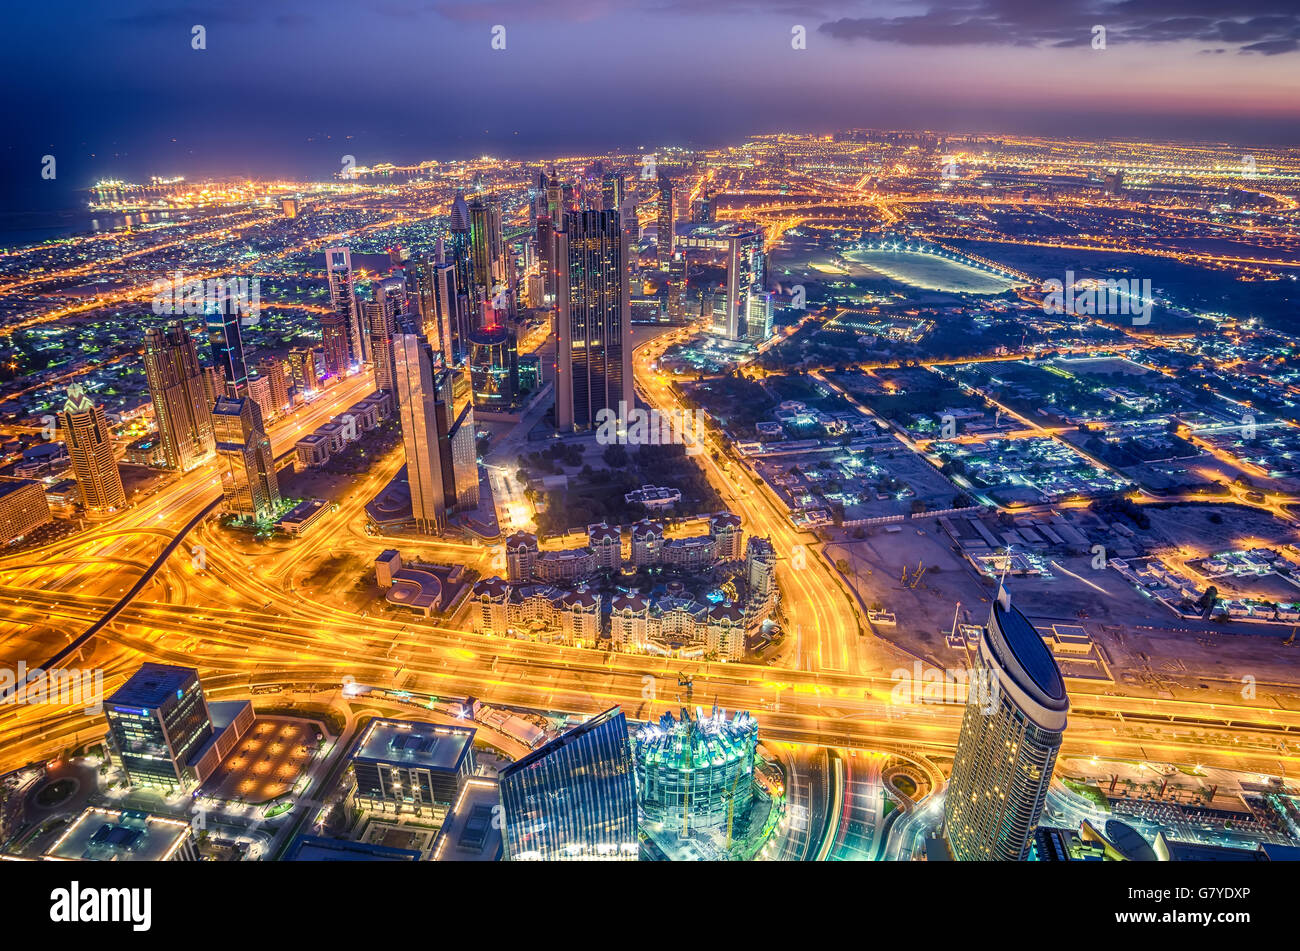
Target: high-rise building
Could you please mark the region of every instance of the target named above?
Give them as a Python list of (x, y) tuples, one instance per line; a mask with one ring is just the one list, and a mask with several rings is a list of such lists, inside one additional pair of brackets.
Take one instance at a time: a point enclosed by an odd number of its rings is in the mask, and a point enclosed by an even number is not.
[(621, 173), (609, 173), (604, 176), (602, 182), (602, 204), (603, 210), (621, 212), (625, 198), (625, 175)]
[(350, 363), (347, 320), (342, 314), (329, 313), (321, 316), (320, 322), (322, 333), (322, 347), (325, 369), (331, 376), (340, 377), (346, 374)]
[(180, 471), (188, 471), (200, 463), (213, 449), (210, 411), (205, 396), (202, 371), (195, 342), (180, 321), (173, 321), (163, 328), (151, 327), (146, 330), (144, 360), (146, 376), (164, 458), (168, 467)]
[(344, 246), (325, 249), (325, 266), (329, 284), (330, 305), (337, 314), (343, 317), (347, 333), (348, 354), (350, 362), (361, 363), (368, 359), (368, 351), (366, 347), (366, 333), (356, 294), (349, 247)]
[(481, 328), (470, 334), (468, 365), (475, 409), (490, 412), (508, 412), (515, 407), (519, 389), (517, 343), (513, 328), (498, 324)]
[(0, 545), (6, 545), (25, 536), (36, 528), (52, 521), (52, 515), (43, 482), (33, 479), (20, 479), (0, 477)]
[(567, 732), (505, 768), (499, 773), (503, 815), (503, 835), (506, 858), (513, 860), (636, 860), (638, 853), (636, 784), (626, 719), (616, 706)]
[(435, 534), (444, 530), (448, 513), (461, 508), (472, 508), (478, 505), (478, 476), (474, 440), (474, 416), (467, 381), (458, 385), (457, 377), (464, 375), (445, 366), (413, 321), (405, 321), (394, 338), (396, 390), (415, 528), (422, 533)]
[(69, 387), (67, 400), (59, 415), (59, 426), (69, 454), (83, 504), (88, 511), (99, 513), (117, 510), (125, 506), (126, 499), (112, 444), (112, 434), (102, 405), (94, 404), (78, 383)]
[(686, 323), (689, 317), (686, 308), (687, 278), (687, 264), (684, 253), (678, 252), (673, 255), (668, 267), (667, 290), (667, 309), (669, 320), (675, 323)]
[(175, 788), (187, 785), (192, 778), (187, 769), (194, 755), (213, 733), (213, 724), (196, 669), (146, 662), (105, 701), (109, 744), (132, 784)]
[(723, 308), (716, 316), (714, 331), (729, 339), (737, 341), (759, 339), (764, 331), (763, 325), (751, 329), (749, 322), (752, 297), (760, 298), (759, 307), (755, 309), (756, 319), (761, 319), (761, 302), (764, 294), (765, 266), (762, 232), (755, 228), (732, 233), (728, 238), (727, 253), (727, 289)]
[(634, 403), (631, 366), (629, 277), (626, 265), (627, 241), (617, 212), (588, 211), (566, 215), (565, 230), (557, 235), (557, 261), (559, 269), (556, 327), (556, 419), (559, 430), (592, 429), (602, 408), (620, 412), (620, 403), (630, 408)]
[(557, 270), (556, 263), (556, 239), (553, 219), (546, 215), (538, 217), (536, 228), (536, 250), (538, 265), (538, 272), (541, 278), (542, 304), (546, 306), (552, 306), (556, 299)]
[(954, 860), (1023, 860), (1027, 854), (1044, 804), (1066, 723), (1069, 704), (1064, 682), (1054, 657), (1031, 622), (1013, 605), (1005, 588), (1000, 588), (978, 647), (945, 803), (945, 837)]
[[(452, 204), (448, 228), (446, 254), (455, 271), (457, 293), (468, 300), (473, 297), (473, 275), (471, 229), (469, 208), (462, 193), (458, 192)], [(468, 308), (463, 306), (458, 309), (463, 313), (468, 313)]]
[(288, 363), (292, 382), (300, 394), (317, 390), (320, 386), (321, 368), (318, 352), (310, 348), (296, 348), (290, 351)]
[(363, 306), (368, 328), (372, 363), (374, 368), (376, 390), (395, 392), (395, 381), (393, 371), (393, 337), (396, 325), (396, 317), (383, 299), (368, 302)]
[(291, 400), (289, 388), (290, 384), (290, 378), (285, 369), (284, 361), (278, 358), (274, 358), (261, 361), (257, 364), (256, 369), (259, 375), (267, 379), (270, 390), (270, 403), (274, 414), (281, 414), (290, 406)]
[(657, 257), (660, 268), (666, 268), (675, 248), (675, 217), (674, 192), (671, 179), (664, 173), (660, 173), (658, 180), (659, 189), (657, 235)]
[(270, 442), (264, 431), (260, 409), (252, 398), (236, 399), (220, 396), (213, 407), (212, 415), (217, 454), (222, 464), (222, 480), (225, 511), (248, 518), (264, 520), (274, 516), (280, 504), (279, 488)]
[(214, 365), (219, 371), (222, 379), (224, 395), (237, 399), (247, 394), (248, 374), (242, 344), (239, 317), (235, 311), (221, 302), (211, 302), (206, 305), (205, 322)]
[(476, 198), (469, 203), (472, 277), (475, 286), (486, 289), (490, 296), (498, 286), (507, 282), (500, 204), (492, 195), (485, 198)]

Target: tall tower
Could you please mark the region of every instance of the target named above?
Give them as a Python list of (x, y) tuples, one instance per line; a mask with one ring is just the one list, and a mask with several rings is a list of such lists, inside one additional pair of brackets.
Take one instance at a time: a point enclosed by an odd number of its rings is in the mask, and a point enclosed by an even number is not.
[(764, 258), (762, 233), (754, 228), (732, 234), (728, 238), (727, 261), (727, 286), (725, 306), (715, 329), (728, 339), (738, 341), (761, 337), (764, 331), (762, 326), (750, 329), (749, 322), (752, 298), (761, 298), (764, 293)]
[(558, 293), (557, 323), (556, 418), (560, 431), (592, 428), (602, 408), (620, 412), (620, 401), (630, 408), (634, 402), (631, 365), (629, 275), (626, 267), (627, 243), (617, 211), (587, 211), (565, 215), (565, 230), (557, 235)]
[(347, 371), (350, 362), (349, 353), (349, 333), (347, 319), (341, 314), (332, 312), (321, 316), (320, 320), (324, 368), (330, 374), (337, 377), (343, 376)]
[(325, 250), (325, 263), (328, 280), (331, 305), (335, 312), (343, 317), (347, 331), (348, 353), (351, 362), (360, 363), (369, 358), (365, 340), (366, 334), (355, 291), (349, 247), (333, 247)]
[(476, 198), (469, 204), (472, 277), (474, 284), (487, 290), (489, 296), (498, 285), (505, 283), (506, 279), (500, 204), (493, 196), (485, 199)]
[(499, 774), (502, 805), (502, 830), (507, 860), (636, 860), (638, 856), (636, 780), (626, 718), (616, 706), (567, 732), (505, 768)]
[(666, 268), (673, 254), (675, 242), (675, 207), (672, 181), (665, 172), (658, 175), (659, 192), (657, 234), (657, 257), (660, 268)]
[(474, 417), (468, 384), (460, 380), (461, 374), (443, 365), (441, 359), (412, 320), (405, 321), (394, 338), (396, 390), (415, 526), (421, 533), (436, 534), (444, 530), (449, 511), (478, 505), (478, 473), (474, 442)]
[(281, 501), (270, 443), (264, 432), (260, 410), (251, 398), (236, 399), (224, 396), (218, 398), (212, 412), (213, 427), (218, 457), (221, 461), (224, 504), (227, 512), (261, 520), (273, 517)]
[(188, 471), (200, 463), (213, 449), (210, 411), (205, 397), (201, 367), (195, 343), (181, 321), (172, 321), (164, 328), (153, 327), (146, 330), (144, 362), (147, 380), (165, 460), (168, 467), (180, 471)]
[(605, 174), (602, 181), (602, 204), (603, 210), (621, 212), (625, 196), (625, 177), (622, 172)]
[(126, 501), (123, 486), (113, 450), (112, 436), (103, 407), (92, 402), (80, 384), (73, 384), (68, 391), (68, 398), (59, 416), (59, 426), (69, 453), (83, 503), (89, 512), (107, 512), (125, 507)]
[(364, 312), (366, 317), (377, 390), (395, 392), (395, 382), (393, 370), (393, 337), (397, 321), (383, 299), (367, 302), (364, 306)]
[(668, 266), (667, 295), (667, 309), (670, 320), (675, 323), (686, 323), (687, 263), (683, 252), (677, 252), (673, 256)]
[(463, 194), (458, 192), (452, 204), (448, 229), (448, 241), (447, 250), (455, 272), (458, 295), (465, 298), (465, 302), (459, 302), (458, 310), (463, 316), (469, 312), (468, 301), (473, 298), (473, 267), (472, 263), (470, 213)]
[(239, 317), (231, 308), (219, 301), (209, 303), (206, 308), (205, 321), (213, 361), (224, 381), (224, 394), (237, 399), (247, 394), (248, 376), (242, 344)]
[(999, 588), (984, 635), (980, 639), (945, 804), (945, 834), (954, 859), (965, 861), (994, 860), (1024, 860), (1043, 808), (1066, 723), (1069, 704), (1059, 667), (1036, 629), (1012, 603), (1005, 588)]

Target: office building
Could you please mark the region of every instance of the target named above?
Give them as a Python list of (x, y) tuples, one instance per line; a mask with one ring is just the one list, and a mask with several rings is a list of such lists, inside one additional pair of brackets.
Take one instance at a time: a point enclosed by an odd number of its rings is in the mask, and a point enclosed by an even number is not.
[(164, 461), (168, 468), (184, 472), (195, 467), (213, 451), (213, 441), (209, 408), (205, 398), (202, 371), (195, 342), (179, 320), (162, 327), (153, 327), (146, 330), (144, 360), (146, 376)]
[(43, 855), (51, 860), (119, 862), (132, 861), (156, 862), (173, 861), (199, 861), (199, 856), (191, 821), (159, 816), (143, 812), (87, 806)]
[(602, 180), (602, 208), (606, 211), (613, 211), (621, 213), (626, 196), (625, 177), (623, 173), (607, 173)]
[(482, 327), (469, 335), (469, 351), (468, 366), (475, 409), (488, 412), (509, 412), (516, 406), (519, 390), (517, 343), (514, 329), (503, 325)]
[(232, 308), (222, 306), (218, 301), (207, 304), (204, 317), (213, 363), (217, 370), (221, 391), (213, 396), (222, 395), (237, 399), (247, 394), (248, 374), (242, 344), (239, 318)]
[(660, 173), (658, 180), (659, 191), (657, 233), (657, 255), (659, 266), (666, 269), (675, 249), (675, 219), (674, 192), (671, 179), (665, 173)]
[[(770, 316), (763, 318), (761, 301), (764, 296), (765, 264), (762, 233), (756, 229), (742, 231), (728, 235), (726, 256), (727, 284), (723, 308), (715, 316), (714, 331), (732, 341), (759, 340), (770, 326)], [(751, 298), (759, 297), (760, 303), (753, 311), (758, 326), (750, 326)]]
[(259, 362), (256, 366), (257, 374), (267, 380), (270, 393), (270, 404), (272, 408), (272, 415), (278, 415), (283, 413), (291, 406), (290, 383), (290, 375), (286, 373), (284, 361), (279, 359), (270, 359)]
[(25, 536), (35, 529), (52, 521), (52, 515), (43, 482), (27, 479), (0, 478), (0, 545), (7, 545)]
[(102, 405), (94, 404), (79, 383), (68, 388), (68, 397), (58, 417), (58, 424), (69, 454), (83, 504), (88, 512), (97, 513), (109, 512), (125, 507), (126, 499), (112, 444), (112, 434)]
[(349, 247), (333, 247), (325, 250), (325, 268), (329, 284), (330, 305), (335, 313), (344, 319), (349, 362), (359, 364), (369, 359), (365, 340), (366, 334), (356, 295)]
[(556, 373), (555, 390), (557, 427), (563, 432), (593, 428), (602, 409), (620, 412), (620, 406), (634, 406), (631, 364), (629, 275), (625, 265), (628, 245), (617, 212), (588, 211), (565, 216), (565, 230), (557, 235), (558, 299), (556, 326)]
[(396, 324), (395, 316), (385, 300), (368, 301), (363, 308), (367, 324), (376, 390), (395, 392), (395, 383), (393, 365), (393, 338)]
[(343, 314), (329, 313), (321, 316), (320, 321), (322, 336), (322, 348), (325, 370), (332, 377), (340, 377), (346, 374), (350, 365), (349, 334), (347, 320)]
[(180, 788), (197, 781), (190, 764), (214, 733), (213, 721), (195, 668), (146, 662), (104, 702), (108, 725), (108, 744), (133, 785)]
[(1069, 703), (1058, 665), (1035, 628), (1012, 603), (1006, 588), (1000, 588), (978, 648), (945, 803), (944, 834), (953, 858), (960, 861), (1023, 860), (1027, 854), (1043, 808), (1066, 723)]
[(502, 228), (500, 203), (492, 195), (485, 198), (476, 198), (469, 203), (470, 237), (470, 250), (473, 286), (485, 290), (489, 297), (493, 295), (496, 288), (507, 283), (506, 262)]
[(475, 771), (473, 739), (476, 729), (376, 717), (371, 721), (355, 744), (350, 759), (356, 783), (354, 797), (358, 807), (389, 813), (408, 813), (418, 816), (445, 815), (465, 782)]
[(216, 401), (212, 413), (216, 450), (220, 462), (225, 511), (245, 518), (267, 520), (275, 516), (280, 504), (279, 488), (270, 443), (264, 431), (261, 411), (252, 398), (234, 399), (222, 396)]
[(504, 847), (507, 860), (636, 860), (638, 852), (635, 774), (625, 717), (618, 707), (612, 707), (500, 771)]
[(322, 369), (317, 351), (309, 348), (294, 348), (289, 355), (289, 370), (292, 383), (300, 395), (318, 390), (320, 386)]
[(687, 263), (683, 252), (676, 252), (668, 265), (667, 290), (667, 311), (669, 320), (674, 323), (687, 323), (689, 319), (686, 304), (687, 282)]
[(433, 535), (444, 530), (449, 512), (478, 506), (478, 477), (474, 438), (473, 406), (467, 381), (457, 380), (464, 375), (442, 365), (441, 360), (413, 321), (406, 321), (394, 338), (396, 390), (412, 505), (412, 517), (417, 531)]

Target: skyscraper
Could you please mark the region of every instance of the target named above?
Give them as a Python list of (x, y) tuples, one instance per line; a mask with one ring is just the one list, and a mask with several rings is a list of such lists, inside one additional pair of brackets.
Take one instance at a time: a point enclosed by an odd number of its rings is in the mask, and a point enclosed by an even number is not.
[(683, 252), (677, 252), (672, 258), (668, 266), (667, 293), (667, 311), (670, 320), (675, 323), (685, 323), (688, 317), (686, 309), (687, 274), (687, 263)]
[(660, 173), (658, 178), (659, 192), (657, 234), (657, 257), (660, 268), (666, 268), (673, 254), (675, 243), (675, 212), (672, 180), (664, 173)]
[(325, 370), (333, 376), (341, 376), (346, 373), (350, 362), (348, 337), (349, 333), (346, 318), (340, 313), (329, 313), (321, 316), (320, 322), (322, 333), (322, 347)]
[(1068, 713), (1068, 699), (1058, 665), (1036, 629), (1012, 603), (1005, 588), (999, 588), (984, 635), (980, 639), (945, 804), (945, 835), (954, 860), (1023, 860), (1028, 852), (1047, 794)]
[(513, 860), (636, 860), (638, 851), (635, 773), (625, 716), (614, 706), (501, 770), (499, 776), (503, 811), (503, 835), (506, 858)]
[(392, 313), (385, 300), (380, 299), (365, 303), (364, 308), (368, 329), (372, 362), (374, 369), (376, 390), (395, 392), (395, 382), (393, 372), (393, 337), (396, 325), (396, 316)]
[(236, 399), (224, 396), (218, 398), (212, 412), (213, 425), (217, 453), (222, 465), (222, 483), (225, 512), (261, 520), (273, 517), (280, 503), (279, 487), (269, 440), (264, 432), (260, 409), (252, 398)]
[(476, 198), (469, 204), (470, 226), (470, 244), (473, 282), (476, 286), (485, 289), (490, 296), (495, 288), (506, 282), (506, 275), (500, 204), (494, 197), (490, 196), (485, 199)]
[(620, 401), (630, 408), (634, 401), (631, 366), (629, 275), (626, 267), (627, 243), (617, 211), (588, 211), (565, 215), (565, 230), (557, 235), (558, 292), (555, 396), (557, 427), (562, 431), (592, 428), (601, 409), (620, 410)]
[(237, 399), (245, 395), (247, 388), (248, 376), (242, 344), (239, 318), (232, 308), (226, 306), (220, 300), (206, 304), (205, 321), (214, 366), (218, 368), (224, 381), (224, 394)]
[(181, 321), (172, 321), (164, 328), (153, 327), (146, 329), (144, 362), (147, 380), (164, 457), (169, 468), (185, 472), (200, 463), (213, 449), (210, 411), (205, 398), (202, 371), (194, 341)]
[(604, 176), (602, 182), (602, 204), (603, 210), (621, 212), (625, 196), (625, 177), (622, 172), (609, 173)]
[(421, 533), (436, 534), (444, 530), (449, 511), (478, 505), (478, 477), (474, 441), (475, 423), (468, 385), (457, 386), (458, 372), (445, 366), (413, 320), (406, 320), (393, 339), (395, 382), (415, 527)]
[(194, 755), (213, 734), (213, 724), (196, 669), (146, 662), (105, 701), (109, 743), (133, 785), (181, 787), (194, 778), (188, 767)]
[(59, 415), (59, 427), (68, 450), (83, 504), (89, 512), (107, 512), (122, 508), (127, 503), (112, 444), (112, 435), (103, 407), (92, 402), (78, 383), (69, 387), (67, 400)]
[(343, 317), (347, 332), (348, 355), (351, 362), (360, 363), (369, 358), (366, 346), (366, 333), (355, 292), (354, 279), (349, 248), (344, 246), (325, 249), (325, 265), (329, 283), (330, 305), (336, 313)]
[(755, 228), (734, 233), (728, 237), (727, 260), (727, 285), (724, 309), (716, 316), (715, 331), (730, 340), (738, 341), (762, 338), (763, 326), (750, 328), (751, 298), (759, 297), (759, 303), (755, 308), (755, 316), (761, 316), (765, 262), (762, 233)]
[[(447, 254), (455, 270), (457, 290), (459, 295), (467, 300), (473, 299), (473, 267), (471, 259), (471, 239), (470, 212), (463, 193), (458, 192), (452, 204), (448, 228)], [(459, 310), (463, 313), (468, 312), (468, 307), (460, 306)]]

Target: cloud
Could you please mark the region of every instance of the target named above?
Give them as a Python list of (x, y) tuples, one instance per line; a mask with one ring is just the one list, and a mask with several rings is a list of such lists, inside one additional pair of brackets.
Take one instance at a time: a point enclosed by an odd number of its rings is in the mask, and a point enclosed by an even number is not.
[(1063, 48), (1090, 45), (1094, 26), (1105, 26), (1107, 45), (1194, 42), (1228, 46), (1239, 52), (1276, 55), (1300, 49), (1300, 11), (1293, 0), (1061, 0), (1048, 4), (1037, 0), (929, 0), (922, 12), (892, 13), (827, 20), (818, 27), (818, 32), (846, 42), (863, 40), (908, 46), (992, 46)]

